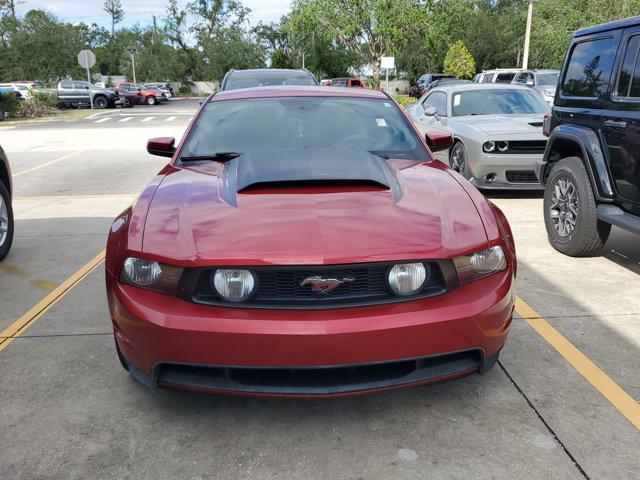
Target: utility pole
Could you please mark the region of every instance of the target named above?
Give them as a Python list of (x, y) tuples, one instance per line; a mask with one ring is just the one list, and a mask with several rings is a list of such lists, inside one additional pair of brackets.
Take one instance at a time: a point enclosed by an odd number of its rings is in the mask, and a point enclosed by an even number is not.
[(153, 21), (153, 29), (152, 44), (156, 45), (155, 44), (157, 33), (157, 25), (156, 14), (152, 15)]
[(134, 84), (137, 83), (136, 77), (135, 66), (135, 60), (134, 53), (132, 50), (131, 55), (132, 68), (133, 76), (133, 80)]
[(533, 2), (538, 0), (528, 0), (528, 8), (525, 39), (522, 68), (527, 70), (528, 66), (529, 48), (530, 42), (531, 26), (532, 20), (533, 6)]
[(303, 50), (302, 55), (302, 69), (305, 69), (305, 53)]

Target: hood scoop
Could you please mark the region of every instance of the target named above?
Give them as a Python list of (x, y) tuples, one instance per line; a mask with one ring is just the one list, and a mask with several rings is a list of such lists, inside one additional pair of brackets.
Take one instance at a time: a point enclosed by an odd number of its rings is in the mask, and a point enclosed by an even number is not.
[(383, 158), (361, 150), (343, 149), (289, 149), (247, 153), (225, 164), (223, 176), (223, 197), (227, 203), (237, 207), (236, 194), (254, 189), (271, 188), (283, 189), (305, 186), (349, 187), (366, 185), (391, 190), (396, 204), (402, 196), (400, 186), (394, 171)]

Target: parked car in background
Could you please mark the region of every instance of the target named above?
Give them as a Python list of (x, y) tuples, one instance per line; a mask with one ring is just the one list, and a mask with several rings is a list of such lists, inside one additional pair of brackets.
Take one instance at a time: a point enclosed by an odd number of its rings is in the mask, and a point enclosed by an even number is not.
[(15, 83), (5, 83), (0, 85), (0, 90), (6, 91), (9, 90), (16, 92), (17, 97), (22, 100), (27, 99), (31, 97), (30, 87), (25, 84)]
[(453, 77), (454, 78), (445, 77), (434, 81), (426, 88), (425, 94), (429, 92), (430, 90), (434, 88), (445, 84), (449, 86), (453, 85), (457, 85), (470, 84), (474, 82), (467, 80), (460, 79)]
[(44, 88), (45, 86), (43, 82), (38, 80), (17, 80), (13, 81), (8, 83), (10, 83), (26, 85), (27, 87), (34, 88)]
[(355, 77), (340, 77), (331, 79), (330, 85), (336, 87), (361, 88), (367, 88), (363, 80), (359, 78)]
[(145, 83), (144, 86), (150, 89), (155, 89), (164, 92), (167, 98), (171, 98), (175, 96), (174, 87), (170, 83), (162, 82), (161, 83), (155, 82)]
[(308, 70), (302, 69), (298, 70), (290, 69), (264, 69), (234, 70), (232, 69), (226, 73), (221, 84), (220, 91), (266, 86), (319, 86), (318, 81)]
[(116, 88), (117, 91), (122, 101), (122, 108), (130, 108), (136, 105), (143, 103), (142, 94), (140, 90), (131, 90), (120, 88)]
[(91, 107), (91, 98), (93, 98), (94, 107), (99, 109), (110, 108), (114, 108), (122, 102), (118, 93), (115, 89), (97, 88), (86, 81), (70, 80), (63, 80), (58, 83), (57, 92), (59, 103), (62, 108)]
[(449, 153), (449, 165), (477, 187), (483, 189), (518, 189), (535, 190), (543, 188), (535, 175), (535, 165), (542, 157), (546, 144), (546, 138), (542, 132), (543, 116), (551, 111), (549, 105), (529, 88), (523, 86), (495, 84), (482, 85), (472, 84), (444, 85), (434, 88), (416, 104), (408, 109), (409, 114), (423, 132), (447, 132), (452, 134), (455, 142)]
[(549, 136), (545, 154), (537, 169), (538, 178), (545, 185), (544, 204), (544, 219), (550, 244), (557, 250), (570, 256), (585, 256), (594, 254), (606, 243), (612, 224), (640, 235), (640, 16), (576, 31), (570, 43), (561, 75), (552, 114), (545, 119), (545, 131)]
[(305, 87), (261, 88), (221, 91), (204, 102), (186, 138), (177, 148), (174, 138), (150, 139), (147, 152), (172, 159), (131, 206), (114, 221), (106, 246), (106, 288), (117, 353), (124, 368), (144, 385), (249, 395), (326, 397), (393, 389), (486, 372), (493, 367), (507, 338), (513, 315), (516, 258), (512, 234), (504, 214), (454, 172), (433, 161), (426, 140), (436, 150), (451, 145), (451, 134), (421, 137), (391, 97), (377, 90)]
[(422, 97), (431, 83), (436, 80), (447, 78), (453, 79), (458, 78), (454, 75), (444, 74), (440, 74), (428, 73), (430, 74), (425, 74), (419, 77), (414, 86), (410, 87), (409, 94), (411, 97), (418, 98)]
[(4, 259), (7, 255), (11, 247), (14, 233), (14, 221), (12, 207), (12, 178), (11, 169), (6, 154), (0, 145), (0, 260)]
[(521, 69), (494, 69), (492, 70), (488, 70), (474, 76), (473, 79), (474, 83), (511, 83), (515, 75), (521, 71)]
[(156, 89), (146, 87), (142, 84), (126, 83), (121, 83), (117, 85), (117, 90), (127, 92), (140, 93), (142, 103), (149, 105), (153, 105), (165, 103), (168, 99), (164, 92)]
[(320, 81), (320, 85), (323, 86), (331, 86), (332, 79), (323, 79)]
[(553, 104), (560, 73), (560, 70), (524, 70), (517, 73), (514, 77), (512, 81), (513, 84), (520, 84), (531, 88), (544, 98), (547, 103)]

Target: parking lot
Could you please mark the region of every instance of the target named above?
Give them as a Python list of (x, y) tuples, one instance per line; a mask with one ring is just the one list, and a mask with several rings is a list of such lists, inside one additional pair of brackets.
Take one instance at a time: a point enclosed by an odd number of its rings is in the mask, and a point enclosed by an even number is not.
[(615, 228), (601, 256), (574, 259), (557, 253), (547, 242), (540, 193), (489, 195), (511, 222), (519, 254), (516, 315), (498, 365), (484, 376), (474, 375), (458, 380), (391, 392), (329, 400), (259, 399), (145, 389), (123, 370), (115, 354), (111, 324), (105, 296), (103, 263), (106, 236), (114, 216), (128, 206), (166, 162), (145, 152), (148, 137), (180, 136), (198, 107), (198, 100), (174, 99), (165, 105), (101, 111), (87, 119), (0, 128), (0, 143), (6, 151), (14, 172), (16, 234), (11, 253), (0, 265), (0, 399), (0, 458), (3, 478), (149, 478), (416, 479), (420, 478), (537, 479), (637, 479), (640, 466), (640, 243), (634, 235)]

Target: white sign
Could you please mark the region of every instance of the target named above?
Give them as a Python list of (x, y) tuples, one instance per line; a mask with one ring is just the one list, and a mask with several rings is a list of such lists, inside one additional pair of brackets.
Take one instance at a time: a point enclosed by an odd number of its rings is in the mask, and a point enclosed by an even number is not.
[(96, 59), (95, 54), (90, 50), (82, 50), (78, 55), (78, 62), (80, 66), (86, 69), (91, 68), (95, 65)]
[(381, 69), (394, 69), (395, 67), (395, 57), (381, 57), (381, 61), (380, 66)]

